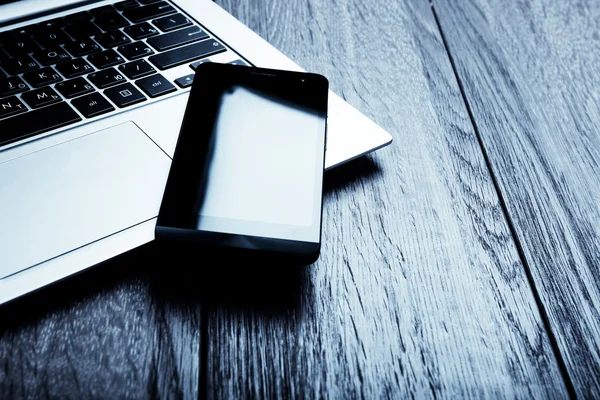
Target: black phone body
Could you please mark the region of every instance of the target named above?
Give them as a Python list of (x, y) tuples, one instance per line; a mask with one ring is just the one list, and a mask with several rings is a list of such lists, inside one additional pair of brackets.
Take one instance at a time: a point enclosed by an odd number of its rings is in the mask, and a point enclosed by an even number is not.
[(205, 62), (197, 69), (169, 174), (157, 222), (156, 235), (158, 239), (196, 242), (229, 251), (236, 249), (249, 253), (289, 258), (304, 263), (313, 263), (320, 253), (323, 177), (325, 154), (328, 89), (328, 80), (321, 75)]

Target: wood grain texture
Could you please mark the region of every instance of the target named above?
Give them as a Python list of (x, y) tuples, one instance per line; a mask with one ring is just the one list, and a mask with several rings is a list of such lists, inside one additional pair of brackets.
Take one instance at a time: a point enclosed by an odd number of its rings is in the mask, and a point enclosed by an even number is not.
[(479, 131), (533, 278), (577, 394), (583, 397), (600, 397), (600, 207), (600, 3), (592, 0), (573, 2), (542, 0), (533, 1), (501, 2), (490, 0), (434, 1), (435, 7)]
[(308, 70), (327, 75), (333, 89), (395, 136), (392, 146), (326, 174), (323, 245), (320, 261), (306, 269), (296, 270), (284, 265), (275, 268), (223, 270), (211, 278), (206, 290), (208, 315), (207, 395), (214, 398), (277, 397), (371, 398), (386, 397), (566, 397), (566, 390), (518, 254), (504, 216), (429, 5), (426, 1), (298, 0), (218, 0), (222, 6)]
[(75, 399), (100, 398), (180, 398), (197, 399), (199, 390), (200, 332), (200, 310), (191, 288), (173, 279), (165, 278), (149, 255), (153, 251), (145, 247), (90, 271), (8, 305), (0, 309), (0, 399), (34, 398), (71, 398)]

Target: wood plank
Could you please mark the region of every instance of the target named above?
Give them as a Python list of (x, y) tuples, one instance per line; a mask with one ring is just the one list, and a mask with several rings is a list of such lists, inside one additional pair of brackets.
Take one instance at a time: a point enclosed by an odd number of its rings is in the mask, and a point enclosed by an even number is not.
[(566, 397), (566, 390), (525, 273), (504, 216), (430, 8), (426, 1), (298, 0), (218, 0), (222, 6), (308, 70), (327, 75), (333, 89), (395, 136), (392, 146), (328, 173), (324, 209), (324, 244), (319, 262), (303, 270), (292, 270), (286, 265), (268, 269), (231, 269), (215, 272), (206, 291), (208, 315), (207, 395), (214, 398), (277, 397), (365, 398), (422, 396), (441, 397)]
[(600, 142), (598, 133), (600, 124), (600, 2), (589, 0), (575, 3), (549, 0), (530, 2), (499, 2), (491, 0), (455, 0), (434, 3), (469, 104), (530, 271), (577, 394), (582, 397), (600, 397), (600, 279), (597, 272), (600, 262)]
[[(183, 283), (163, 277), (153, 260), (152, 251), (148, 246), (92, 270), (5, 306), (0, 311), (0, 399), (29, 398), (183, 398), (198, 399), (200, 347), (200, 307), (190, 294), (192, 289)], [(177, 282), (177, 291), (170, 289)]]

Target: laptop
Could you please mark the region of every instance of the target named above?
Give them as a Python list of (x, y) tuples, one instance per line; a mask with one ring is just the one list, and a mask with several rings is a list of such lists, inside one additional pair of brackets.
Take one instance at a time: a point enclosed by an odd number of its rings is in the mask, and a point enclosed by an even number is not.
[[(301, 71), (301, 68), (213, 2), (206, 0), (136, 0), (114, 1), (21, 0), (12, 2), (0, 1), (0, 304), (67, 277), (153, 240), (156, 219), (195, 68), (202, 62), (216, 62)], [(392, 139), (390, 135), (334, 94), (330, 92), (326, 168), (331, 168), (389, 144)]]

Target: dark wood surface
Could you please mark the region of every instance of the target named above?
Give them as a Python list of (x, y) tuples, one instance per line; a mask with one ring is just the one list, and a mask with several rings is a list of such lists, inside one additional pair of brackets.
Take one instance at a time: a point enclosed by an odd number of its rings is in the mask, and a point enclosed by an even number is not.
[(590, 0), (575, 3), (545, 0), (533, 3), (474, 0), (434, 1), (434, 10), (427, 0), (370, 1), (356, 0), (222, 0), (218, 3), (308, 70), (328, 76), (332, 89), (395, 136), (393, 145), (327, 173), (324, 207), (323, 249), (319, 262), (304, 269), (283, 265), (260, 268), (209, 266), (182, 253), (176, 259), (152, 243), (89, 271), (0, 308), (0, 398), (84, 398), (395, 397), (567, 397), (573, 394), (598, 396), (598, 279), (598, 169), (599, 5)]
[(0, 308), (0, 399), (35, 398), (103, 398), (107, 399), (128, 398), (181, 398), (194, 399), (198, 397), (200, 377), (200, 301), (195, 287), (186, 276), (184, 261), (180, 260), (170, 276), (162, 271), (166, 262), (151, 246), (146, 246), (80, 275)]
[(433, 2), (485, 149), (536, 288), (577, 394), (583, 397), (600, 397), (600, 390), (600, 152), (600, 3), (594, 0), (574, 2), (549, 1), (527, 2), (500, 2), (492, 0), (457, 0)]
[(232, 289), (220, 288), (218, 297), (206, 305), (208, 353), (206, 368), (209, 397), (221, 398), (297, 396), (335, 398), (498, 396), (517, 397), (566, 397), (566, 390), (531, 291), (430, 8), (426, 1), (365, 2), (361, 0), (328, 1), (224, 0), (218, 3), (308, 70), (327, 75), (333, 89), (395, 136), (393, 145), (366, 158), (328, 174), (324, 207), (324, 247), (318, 263), (294, 274), (272, 277), (268, 271), (251, 280), (247, 275)]

